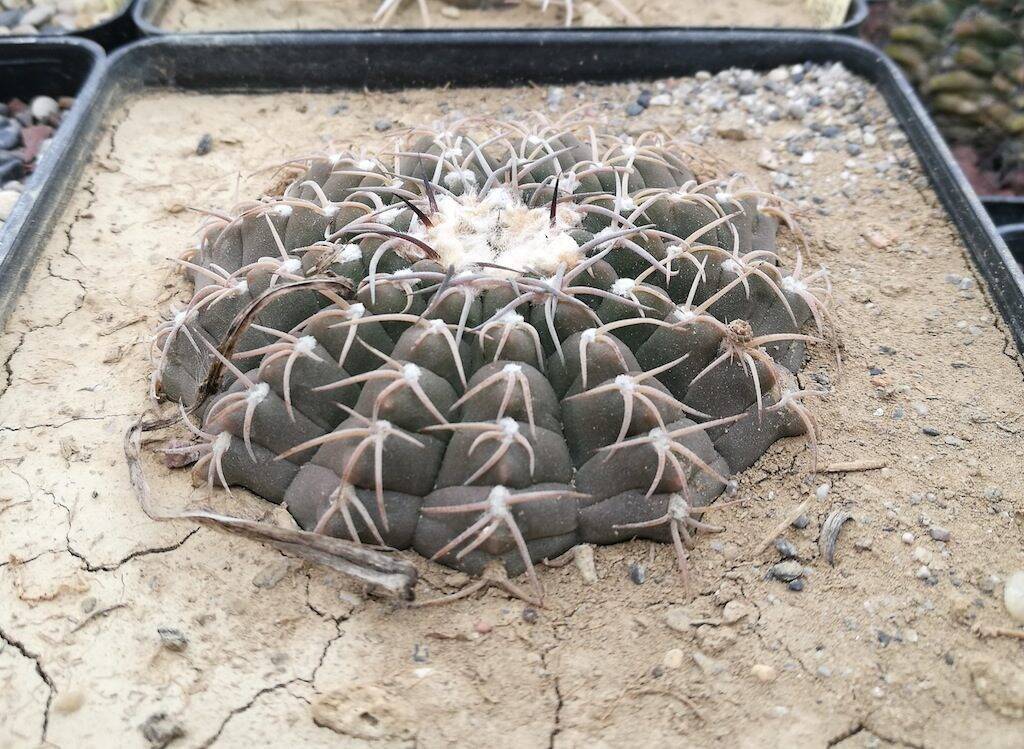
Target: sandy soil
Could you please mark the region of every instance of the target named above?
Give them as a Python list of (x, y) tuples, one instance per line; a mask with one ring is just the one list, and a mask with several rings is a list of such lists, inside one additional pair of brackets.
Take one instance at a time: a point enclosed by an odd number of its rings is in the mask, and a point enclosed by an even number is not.
[[(702, 540), (691, 558), (699, 595), (687, 601), (677, 581), (671, 548), (640, 542), (595, 550), (599, 583), (587, 586), (575, 564), (542, 572), (549, 606), (537, 611), (495, 592), (445, 607), (409, 610), (365, 599), (338, 577), (253, 543), (185, 525), (149, 521), (130, 494), (120, 438), (147, 402), (148, 336), (167, 301), (185, 287), (165, 260), (185, 247), (198, 218), (183, 206), (229, 206), (237, 195), (257, 195), (268, 182), (267, 166), (325, 142), (382, 143), (374, 123), (387, 116), (398, 126), (432, 120), (450, 109), (522, 111), (546, 106), (548, 91), (526, 88), (494, 94), (477, 91), (207, 96), (160, 92), (135, 98), (115, 113), (0, 343), (0, 746), (264, 746), (287, 741), (308, 746), (422, 746), (610, 747), (646, 745), (757, 747), (1019, 746), (1024, 732), (1024, 642), (975, 635), (972, 625), (1013, 626), (1002, 607), (1000, 580), (1024, 563), (1020, 458), (1024, 382), (1011, 345), (974, 279), (963, 248), (905, 146), (881, 138), (851, 167), (844, 152), (822, 149), (807, 166), (783, 149), (773, 155), (801, 186), (793, 192), (823, 201), (803, 217), (818, 259), (833, 270), (845, 363), (841, 379), (827, 359), (808, 366), (834, 383), (835, 395), (817, 405), (823, 466), (860, 459), (883, 460), (884, 470), (826, 475), (832, 491), (810, 505), (808, 527), (784, 532), (806, 563), (806, 589), (798, 594), (765, 575), (779, 553), (753, 550), (816, 486), (807, 480), (808, 457), (799, 439), (780, 443), (740, 480), (748, 504), (723, 513), (726, 533)], [(710, 107), (691, 117), (681, 104), (653, 106), (636, 119), (619, 116), (640, 86), (571, 87), (565, 101), (605, 102), (615, 128), (697, 126), (712, 153), (767, 184), (764, 149), (797, 127), (789, 120), (725, 128)], [(150, 456), (145, 463), (155, 494), (167, 509), (206, 504), (205, 494)], [(840, 536), (834, 568), (820, 558), (816, 542), (821, 522), (836, 507), (854, 514)], [(423, 597), (454, 590), (459, 576), (421, 560)], [(272, 507), (238, 492), (211, 500), (219, 507), (255, 518)], [(885, 107), (873, 92), (863, 112), (885, 132)], [(872, 165), (888, 153), (906, 164), (882, 177)], [(194, 146), (205, 132), (213, 136), (213, 151), (197, 157)], [(647, 569), (642, 586), (629, 580), (633, 563)], [(945, 544), (928, 537), (932, 525), (950, 531)], [(932, 580), (915, 577), (926, 563)]]
[[(293, 29), (355, 29), (376, 27), (372, 17), (381, 3), (377, 0), (233, 0), (171, 0), (158, 26), (175, 31), (279, 30)], [(713, 4), (696, 0), (623, 0), (646, 26), (681, 26), (820, 27), (821, 10), (812, 10), (804, 0), (722, 0)], [(564, 9), (552, 6), (545, 14), (527, 4), (492, 9), (453, 8), (435, 0), (428, 0), (432, 28), (555, 27), (564, 25)], [(592, 0), (576, 5), (584, 10), (577, 12), (575, 26), (621, 26), (623, 20), (606, 0)], [(395, 16), (390, 28), (423, 28), (422, 17), (416, 0), (404, 0), (402, 8)]]

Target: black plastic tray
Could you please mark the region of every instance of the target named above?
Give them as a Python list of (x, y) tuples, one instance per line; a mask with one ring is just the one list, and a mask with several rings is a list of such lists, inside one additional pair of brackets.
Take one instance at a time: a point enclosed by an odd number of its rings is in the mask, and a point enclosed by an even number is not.
[(1024, 196), (981, 196), (981, 201), (995, 225), (1001, 227), (1012, 224), (1024, 224)]
[(111, 51), (132, 41), (139, 37), (139, 32), (133, 19), (133, 6), (137, 0), (126, 0), (120, 11), (115, 15), (102, 23), (80, 29), (43, 34), (44, 38), (61, 38), (72, 37), (88, 39), (97, 43), (107, 51)]
[(1011, 252), (1019, 266), (1024, 270), (1024, 223), (1016, 223), (1004, 225), (999, 227), (999, 233)]
[[(740, 31), (783, 33), (836, 33), (856, 36), (861, 26), (868, 16), (867, 0), (851, 0), (846, 19), (841, 25), (832, 29), (814, 30), (761, 28), (755, 29), (741, 26), (729, 27), (685, 27), (689, 30), (698, 30), (711, 32)], [(171, 0), (136, 0), (132, 15), (135, 24), (144, 36), (180, 35), (179, 33), (162, 28), (159, 25)], [(604, 30), (598, 33), (635, 32), (668, 30), (666, 27), (631, 28)], [(492, 30), (445, 29), (443, 33), (454, 34), (471, 34), (486, 33)], [(429, 34), (433, 32), (412, 29), (383, 32), (390, 34)], [(500, 29), (504, 32), (532, 33), (542, 31), (541, 29)], [(356, 31), (352, 30), (338, 33), (348, 33), (374, 35), (381, 33), (371, 30)], [(593, 33), (594, 29), (567, 29), (562, 33)], [(252, 32), (220, 32), (220, 34), (240, 34)], [(297, 33), (284, 31), (271, 33)]]
[[(171, 87), (200, 91), (332, 90), (365, 87), (391, 89), (413, 86), (500, 86), (531, 82), (549, 84), (583, 81), (604, 82), (678, 76), (737, 67), (767, 70), (783, 64), (838, 61), (873, 83), (884, 97), (906, 133), (943, 205), (951, 216), (1019, 347), (1024, 352), (1024, 276), (963, 176), (929, 116), (896, 66), (871, 45), (849, 37), (809, 32), (582, 31), (493, 32), (280, 33), (174, 36), (138, 41), (109, 58), (98, 95), (89, 101), (74, 143), (48, 187), (56, 192), (71, 190), (91, 152), (106, 114), (135, 91)], [(36, 201), (33, 211), (34, 226), (50, 225), (61, 208), (56, 200)], [(37, 235), (24, 241), (18, 249), (25, 266), (36, 257), (43, 239)]]
[(77, 97), (76, 104), (66, 116), (48, 148), (39, 158), (35, 170), (25, 183), (24, 191), (8, 219), (0, 229), (0, 324), (5, 319), (11, 290), (20, 288), (28, 271), (33, 251), (26, 252), (25, 248), (37, 245), (48, 232), (66, 197), (62, 178), (67, 172), (66, 154), (77, 147), (84, 113), (90, 109), (91, 101), (97, 89), (103, 52), (94, 42), (77, 38), (40, 36), (12, 38), (0, 42), (0, 98), (7, 99), (16, 96), (26, 101), (37, 95), (61, 96), (72, 95)]

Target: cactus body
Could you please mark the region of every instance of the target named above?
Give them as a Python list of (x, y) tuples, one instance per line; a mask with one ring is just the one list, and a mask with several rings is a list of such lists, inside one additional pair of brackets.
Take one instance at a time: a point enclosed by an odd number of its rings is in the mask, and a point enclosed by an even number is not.
[(1013, 181), (1012, 174), (1024, 167), (1024, 16), (1018, 3), (1005, 0), (986, 0), (968, 3), (961, 0), (909, 0), (895, 4), (895, 23), (890, 32), (886, 52), (902, 66), (927, 103), (944, 135), (953, 143), (972, 146), (978, 151), (983, 169), (995, 172), (1009, 183)]
[[(652, 134), (635, 140), (547, 124), (539, 118), (533, 125), (460, 123), (404, 135), (389, 162), (346, 155), (313, 159), (280, 196), (262, 198), (206, 225), (200, 245), (182, 262), (196, 287), (190, 304), (173, 312), (156, 337), (155, 391), (192, 406), (233, 320), (257, 299), (262, 306), (241, 334), (216, 395), (203, 405), (196, 478), (213, 486), (241, 485), (274, 502), (284, 502), (302, 528), (372, 544), (408, 549), (474, 574), (496, 559), (515, 575), (582, 542), (609, 543), (639, 536), (674, 541), (682, 561), (694, 529), (711, 528), (695, 518), (778, 438), (815, 432), (793, 375), (803, 362), (808, 328), (821, 327), (829, 285), (825, 273), (784, 267), (775, 249), (776, 228), (789, 218), (776, 199), (735, 178), (698, 182), (679, 146)], [(354, 287), (348, 298), (310, 287), (274, 294), (289, 283), (314, 278), (347, 278)]]

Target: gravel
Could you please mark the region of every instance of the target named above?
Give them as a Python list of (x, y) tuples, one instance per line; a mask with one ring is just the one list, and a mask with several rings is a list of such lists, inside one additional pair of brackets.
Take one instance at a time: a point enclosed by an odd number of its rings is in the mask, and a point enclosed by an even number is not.
[(124, 4), (118, 3), (113, 11), (106, 0), (57, 0), (53, 2), (45, 0), (0, 0), (0, 36), (15, 35), (60, 34), (98, 25), (110, 19), (120, 11)]
[[(0, 187), (0, 230), (13, 212), (14, 206), (23, 190), (25, 179), (33, 172), (39, 157), (46, 149), (55, 130), (59, 125), (66, 111), (75, 101), (69, 97), (62, 97), (58, 100), (48, 96), (38, 96), (26, 102), (16, 98), (0, 103)], [(0, 0), (0, 3), (17, 1), (13, 0)]]

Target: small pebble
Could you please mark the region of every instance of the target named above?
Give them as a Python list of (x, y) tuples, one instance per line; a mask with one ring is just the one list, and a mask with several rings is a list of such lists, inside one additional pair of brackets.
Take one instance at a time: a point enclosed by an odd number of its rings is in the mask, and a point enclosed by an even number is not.
[(672, 670), (679, 669), (683, 664), (685, 656), (684, 652), (680, 649), (674, 648), (667, 651), (663, 657), (662, 664), (665, 669)]
[(925, 427), (921, 429), (923, 433), (928, 436), (939, 436), (941, 433), (941, 431), (933, 427)]
[(931, 538), (936, 541), (945, 542), (949, 541), (951, 534), (949, 530), (939, 526), (932, 526), (929, 531)]
[(626, 108), (626, 112), (627, 116), (632, 117), (638, 116), (644, 112), (644, 108), (636, 102), (631, 102)]
[(412, 661), (419, 663), (424, 663), (429, 661), (429, 648), (426, 644), (415, 643), (412, 655)]
[(21, 196), (20, 193), (13, 190), (2, 190), (0, 193), (0, 221), (6, 221), (13, 211), (14, 206)]
[(162, 647), (173, 652), (181, 652), (185, 650), (188, 644), (188, 639), (180, 630), (173, 628), (166, 628), (162, 627), (157, 629), (160, 639)]
[(534, 624), (540, 619), (539, 614), (537, 610), (530, 606), (526, 606), (522, 612), (522, 619), (529, 624)]
[(791, 525), (795, 528), (802, 529), (806, 528), (809, 524), (809, 518), (805, 514), (801, 514), (793, 521)]
[(61, 110), (56, 100), (48, 96), (38, 96), (33, 99), (30, 105), (30, 109), (32, 116), (36, 121), (43, 122), (49, 122), (55, 119)]
[(767, 683), (775, 681), (778, 675), (777, 671), (772, 666), (764, 664), (755, 664), (751, 669), (751, 673), (759, 682)]
[(705, 676), (713, 676), (722, 673), (726, 668), (725, 664), (710, 657), (699, 651), (692, 652), (692, 658)]
[(638, 563), (634, 563), (630, 565), (629, 574), (630, 580), (637, 585), (642, 585), (646, 580), (647, 575), (645, 566)]
[(774, 564), (770, 571), (770, 575), (776, 579), (785, 582), (789, 582), (801, 577), (804, 573), (803, 567), (799, 562), (792, 560), (788, 560)]
[(586, 544), (581, 544), (575, 548), (574, 557), (574, 562), (581, 576), (586, 583), (591, 585), (597, 583), (598, 579), (594, 555), (593, 547)]
[(797, 592), (801, 592), (804, 588), (804, 581), (800, 579), (796, 579), (789, 582), (787, 586), (790, 591)]
[(675, 606), (667, 610), (664, 620), (667, 626), (672, 630), (678, 633), (687, 634), (691, 633), (691, 618), (685, 608), (681, 606)]
[(53, 708), (57, 713), (68, 714), (76, 712), (81, 708), (85, 701), (85, 694), (81, 691), (72, 689), (59, 693), (53, 702)]
[(923, 565), (917, 569), (916, 576), (917, 578), (923, 580), (928, 580), (931, 576), (931, 571), (927, 566)]
[(56, 9), (52, 6), (40, 4), (26, 11), (22, 16), (20, 20), (20, 25), (25, 26), (38, 27), (46, 23), (54, 14)]
[(798, 554), (797, 550), (794, 544), (787, 540), (782, 538), (775, 539), (774, 545), (783, 560), (796, 558)]
[(1018, 570), (1011, 573), (1007, 578), (1004, 587), (1004, 593), (1003, 597), (1005, 607), (1012, 618), (1019, 622), (1024, 622), (1024, 570)]
[(374, 124), (374, 129), (378, 132), (385, 132), (389, 130), (393, 127), (392, 121), (387, 119), (378, 119)]
[(21, 126), (15, 119), (8, 117), (0, 117), (0, 150), (10, 150), (14, 149), (18, 146), (20, 138)]
[(201, 136), (195, 149), (195, 154), (199, 156), (204, 156), (210, 152), (212, 148), (212, 136), (208, 133)]
[(904, 532), (901, 537), (903, 543), (909, 545), (913, 543), (915, 539), (913, 533), (909, 532)]
[(154, 749), (162, 749), (175, 740), (184, 736), (185, 731), (181, 724), (163, 712), (158, 712), (150, 715), (140, 727), (143, 736)]

